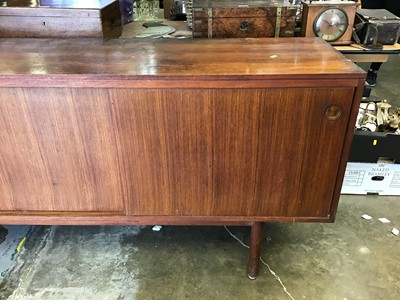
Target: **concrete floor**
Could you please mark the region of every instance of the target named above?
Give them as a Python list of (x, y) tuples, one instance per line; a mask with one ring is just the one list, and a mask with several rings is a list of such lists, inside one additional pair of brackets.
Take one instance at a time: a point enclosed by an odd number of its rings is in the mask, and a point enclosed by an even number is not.
[[(389, 103), (396, 107), (400, 107), (400, 54), (395, 55), (390, 55), (388, 62), (383, 63), (378, 73), (378, 78), (376, 87), (372, 88), (371, 96), (375, 96), (383, 99), (387, 99)], [(370, 64), (366, 63), (359, 63), (359, 66), (363, 68), (364, 70), (368, 70)]]
[[(150, 227), (77, 227), (58, 226), (54, 227), (37, 227), (27, 242), (18, 260), (18, 265), (1, 284), (1, 299), (171, 299), (291, 299), (265, 265), (261, 264), (260, 277), (252, 282), (246, 276), (246, 266), (248, 251), (229, 235), (223, 227), (165, 227), (159, 232), (152, 231)], [(358, 196), (348, 196), (342, 195), (336, 221), (332, 224), (298, 223), (276, 223), (266, 224), (261, 257), (279, 277), (294, 299), (398, 299), (400, 294), (400, 254), (399, 247), (400, 237), (391, 234), (392, 227), (400, 228), (400, 197)], [(246, 243), (248, 239), (248, 229), (239, 227), (227, 227), (230, 231)], [(385, 224), (378, 221), (378, 217), (387, 217), (393, 223)], [(365, 212), (375, 218), (368, 221), (361, 218)]]
[[(294, 299), (342, 300), (369, 299), (397, 300), (400, 296), (400, 236), (393, 236), (390, 231), (394, 227), (400, 228), (400, 197), (366, 196), (341, 196), (336, 222), (332, 224), (298, 223), (277, 223), (265, 224), (262, 252), (262, 258), (279, 277), (283, 286), (262, 263), (258, 280), (250, 281), (246, 276), (246, 265), (249, 251), (241, 245), (222, 227), (165, 227), (159, 232), (153, 232), (150, 227), (82, 227), (74, 226), (36, 227), (18, 258), (17, 266), (0, 284), (0, 299), (20, 300), (31, 299), (94, 299), (98, 300), (119, 299)], [(394, 54), (388, 63), (384, 64), (379, 72), (378, 85), (373, 90), (373, 94), (387, 99), (393, 104), (399, 105), (400, 80), (400, 57)], [(248, 228), (230, 227), (228, 229), (244, 242), (248, 244)], [(378, 221), (379, 216), (390, 219), (392, 224), (384, 224)], [(361, 218), (366, 213), (374, 218), (368, 221)]]

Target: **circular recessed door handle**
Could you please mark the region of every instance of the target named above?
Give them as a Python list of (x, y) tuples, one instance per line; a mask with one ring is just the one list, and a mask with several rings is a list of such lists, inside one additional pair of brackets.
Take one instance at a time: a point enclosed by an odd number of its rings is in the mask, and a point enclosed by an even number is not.
[(244, 31), (248, 29), (249, 27), (249, 23), (245, 21), (242, 21), (240, 24), (240, 30)]
[(337, 120), (342, 114), (342, 109), (340, 106), (336, 105), (331, 105), (326, 108), (325, 113), (326, 117), (330, 120)]

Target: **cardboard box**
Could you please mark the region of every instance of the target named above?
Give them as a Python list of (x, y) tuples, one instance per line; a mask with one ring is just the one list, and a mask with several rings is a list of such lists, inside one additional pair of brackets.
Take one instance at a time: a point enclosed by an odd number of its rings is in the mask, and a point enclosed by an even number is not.
[(341, 192), (343, 194), (360, 194), (364, 195), (367, 194), (390, 195), (400, 195), (400, 164), (376, 163), (359, 163), (349, 162), (347, 166)]
[(354, 162), (377, 163), (381, 159), (390, 160), (394, 163), (400, 163), (400, 135), (393, 134), (389, 133), (356, 131), (354, 133), (352, 145), (350, 154), (349, 159), (350, 162)]

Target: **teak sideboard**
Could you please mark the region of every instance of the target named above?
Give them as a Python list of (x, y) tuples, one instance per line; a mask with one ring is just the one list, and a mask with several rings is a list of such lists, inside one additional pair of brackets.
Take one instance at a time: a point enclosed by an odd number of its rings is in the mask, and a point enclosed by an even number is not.
[(251, 279), (257, 276), (263, 222), (330, 222), (334, 220), (357, 113), (366, 73), (319, 38), (161, 40), (41, 39), (0, 39), (0, 224), (88, 224), (233, 225), (251, 225), (248, 274)]

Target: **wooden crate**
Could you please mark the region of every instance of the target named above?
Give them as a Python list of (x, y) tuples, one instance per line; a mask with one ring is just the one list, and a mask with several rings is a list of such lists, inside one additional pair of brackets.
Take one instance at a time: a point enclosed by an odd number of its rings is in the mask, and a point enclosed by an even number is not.
[(78, 2), (54, 0), (43, 0), (36, 4), (28, 3), (23, 0), (12, 0), (3, 3), (3, 5), (0, 9), (0, 37), (15, 37), (19, 38), (30, 37), (36, 38), (55, 37), (85, 37), (116, 38), (120, 36), (122, 32), (122, 26), (119, 1), (111, 0), (102, 0), (96, 1), (88, 6)]
[(225, 1), (195, 0), (193, 6), (193, 37), (206, 38), (212, 38), (265, 37), (293, 37), (295, 28), (297, 6), (284, 6), (278, 5), (270, 1), (253, 1), (241, 2), (236, 0), (230, 1)]

